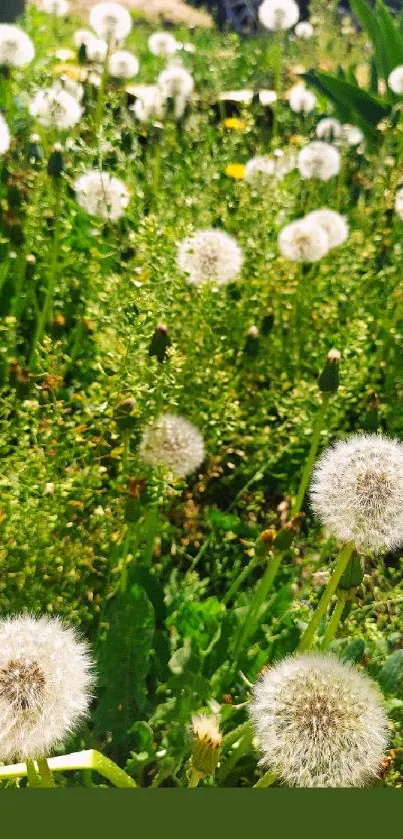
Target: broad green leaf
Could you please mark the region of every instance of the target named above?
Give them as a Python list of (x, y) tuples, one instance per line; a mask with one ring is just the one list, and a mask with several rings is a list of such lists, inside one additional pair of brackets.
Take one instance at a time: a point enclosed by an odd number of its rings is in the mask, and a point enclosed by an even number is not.
[(365, 648), (364, 642), (362, 638), (356, 638), (349, 642), (346, 646), (341, 656), (341, 660), (357, 663), (361, 660), (364, 654)]
[(385, 58), (385, 62), (386, 78), (395, 67), (403, 64), (403, 39), (390, 12), (384, 4), (378, 0), (375, 7), (376, 16), (379, 26)]
[(384, 690), (391, 693), (396, 692), (399, 687), (403, 684), (403, 650), (398, 650), (387, 658), (378, 676), (378, 680)]

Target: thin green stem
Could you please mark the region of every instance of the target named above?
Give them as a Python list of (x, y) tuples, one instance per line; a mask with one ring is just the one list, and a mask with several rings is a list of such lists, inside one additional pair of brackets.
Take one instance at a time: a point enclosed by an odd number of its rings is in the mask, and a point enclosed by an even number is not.
[(323, 640), (321, 646), (321, 650), (325, 650), (329, 649), (330, 645), (336, 634), (346, 602), (348, 594), (347, 591), (341, 591), (338, 597), (338, 600), (334, 608), (327, 627), (323, 637)]
[(275, 32), (274, 59), (274, 88), (276, 95), (276, 100), (273, 106), (272, 144), (273, 146), (278, 136), (278, 117), (281, 104), (282, 88), (282, 69), (283, 49), (284, 35), (283, 30), (280, 29)]
[(218, 780), (220, 784), (228, 777), (244, 754), (248, 752), (251, 746), (254, 734), (252, 726), (249, 725), (235, 747), (230, 751), (226, 760), (221, 760), (220, 769), (218, 775)]
[(296, 515), (300, 512), (303, 505), (305, 495), (319, 446), (320, 437), (325, 417), (330, 395), (329, 393), (322, 393), (322, 402), (315, 421), (311, 441), (310, 449), (301, 478), (298, 492), (292, 510), (292, 516)]
[(338, 585), (354, 549), (354, 543), (349, 542), (343, 548), (338, 557), (335, 568), (309, 624), (301, 638), (297, 650), (301, 652), (309, 649), (312, 644), (314, 637), (321, 620), (325, 615), (331, 600), (336, 591)]
[(222, 604), (227, 605), (232, 600), (243, 583), (249, 577), (252, 572), (257, 566), (261, 560), (261, 557), (253, 556), (249, 563), (243, 570), (236, 578), (222, 599)]
[(96, 133), (98, 131), (102, 118), (105, 95), (109, 74), (110, 41), (109, 43), (104, 63), (98, 92), (94, 125)]
[(274, 784), (277, 779), (277, 777), (275, 773), (269, 770), (259, 780), (254, 786), (254, 788), (266, 788)]
[[(53, 772), (60, 772), (86, 770), (93, 770), (119, 788), (136, 788), (137, 784), (129, 775), (112, 761), (96, 750), (91, 749), (48, 759), (49, 770)], [(4, 780), (9, 778), (24, 777), (28, 776), (30, 786), (42, 786), (33, 760), (23, 763), (0, 767), (0, 780)]]
[[(36, 770), (35, 765), (33, 760), (27, 760), (25, 764), (21, 764), (21, 766), (25, 766), (26, 771), (20, 774), (28, 776), (28, 782), (30, 787), (41, 787), (41, 780)], [(4, 777), (12, 777), (12, 775), (7, 775)]]
[(235, 641), (233, 671), (237, 669), (240, 656), (248, 641), (255, 630), (259, 612), (271, 588), (280, 565), (283, 555), (281, 552), (273, 555), (269, 558), (265, 572), (257, 586), (249, 606), (245, 621), (239, 628)]
[(188, 788), (196, 788), (198, 785), (202, 777), (198, 771), (192, 766), (190, 770), (189, 771), (188, 780), (189, 780), (188, 784)]
[(42, 786), (46, 788), (55, 788), (55, 784), (54, 779), (47, 760), (45, 757), (37, 759), (38, 769), (42, 782)]
[(32, 362), (38, 347), (42, 340), (45, 331), (46, 325), (51, 315), (55, 288), (57, 280), (59, 268), (60, 250), (61, 218), (61, 200), (62, 194), (60, 178), (54, 178), (55, 203), (54, 214), (54, 226), (51, 259), (47, 287), (44, 304), (38, 318), (31, 351), (30, 362)]

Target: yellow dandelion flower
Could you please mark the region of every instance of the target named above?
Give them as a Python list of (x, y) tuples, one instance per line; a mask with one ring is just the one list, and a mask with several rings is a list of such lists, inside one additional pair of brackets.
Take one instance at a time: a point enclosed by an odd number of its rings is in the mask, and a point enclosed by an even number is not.
[(243, 180), (245, 172), (245, 165), (238, 163), (231, 163), (227, 165), (225, 171), (226, 175), (231, 178), (237, 180)]
[(65, 63), (59, 63), (53, 67), (53, 75), (66, 75), (67, 77), (76, 81), (84, 81), (87, 79), (88, 71), (84, 68), (82, 68), (76, 65), (72, 65)]
[(246, 122), (236, 117), (226, 118), (223, 122), (224, 127), (233, 130), (245, 131), (246, 127)]

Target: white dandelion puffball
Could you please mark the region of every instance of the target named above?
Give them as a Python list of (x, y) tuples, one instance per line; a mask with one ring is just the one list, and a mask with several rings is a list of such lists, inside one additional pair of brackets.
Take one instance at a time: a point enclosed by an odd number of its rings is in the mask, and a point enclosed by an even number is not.
[(86, 47), (87, 57), (89, 61), (100, 64), (104, 64), (108, 51), (108, 45), (106, 41), (102, 39), (99, 39), (94, 36), (92, 40), (87, 43)]
[(145, 429), (139, 448), (140, 457), (144, 462), (156, 467), (164, 467), (179, 477), (184, 477), (193, 472), (201, 465), (205, 456), (204, 442), (201, 434), (197, 428), (187, 420), (174, 414), (167, 413), (160, 416), (150, 425)]
[(403, 188), (400, 188), (397, 192), (395, 198), (395, 205), (394, 203), (395, 210), (398, 216), (403, 220)]
[(225, 232), (214, 229), (198, 230), (194, 235), (183, 240), (178, 247), (177, 263), (180, 270), (187, 275), (188, 283), (199, 286), (207, 282), (213, 282), (219, 286), (235, 281), (240, 273), (243, 262), (243, 254), (241, 249), (234, 238)]
[(315, 220), (306, 217), (286, 225), (281, 231), (278, 238), (278, 244), (281, 255), (286, 259), (297, 262), (307, 262), (309, 263), (318, 261), (328, 253), (329, 249), (329, 241), (328, 236), (322, 225)]
[(246, 182), (253, 183), (259, 181), (265, 181), (275, 176), (275, 162), (273, 158), (269, 156), (259, 155), (248, 160), (245, 166), (244, 178)]
[(9, 129), (4, 117), (0, 113), (0, 154), (3, 154), (7, 152), (10, 146), (10, 141), (11, 141)]
[(330, 533), (345, 542), (354, 542), (356, 547), (377, 550), (384, 548), (391, 549), (403, 543), (403, 445), (398, 441), (375, 434), (371, 435), (351, 435), (347, 441), (339, 442), (325, 452), (314, 469), (310, 493), (313, 510)]
[(59, 90), (52, 88), (38, 91), (34, 98), (30, 104), (30, 112), (32, 116), (36, 117), (39, 123), (46, 127), (52, 127), (62, 130), (66, 130), (76, 125), (79, 121), (82, 115), (82, 108), (75, 97), (65, 90)]
[(148, 86), (139, 91), (135, 102), (133, 108), (132, 108), (137, 119), (142, 122), (152, 118), (161, 119), (165, 116), (165, 99), (162, 94), (162, 92), (158, 86)]
[(345, 217), (336, 211), (331, 209), (323, 208), (310, 213), (306, 218), (316, 221), (325, 231), (327, 235), (330, 249), (341, 245), (347, 241), (349, 234), (349, 229)]
[(161, 72), (158, 78), (158, 83), (165, 97), (178, 98), (188, 98), (194, 89), (194, 81), (192, 75), (182, 66), (173, 65), (168, 67)]
[(266, 0), (260, 5), (258, 14), (260, 21), (264, 27), (270, 30), (287, 30), (293, 27), (297, 22), (299, 18), (299, 6), (292, 0)]
[(93, 682), (92, 663), (87, 644), (80, 640), (73, 629), (66, 626), (57, 618), (22, 616), (0, 619), (0, 759), (5, 762), (14, 759), (24, 760), (47, 756), (56, 747), (60, 746), (87, 714)]
[(360, 144), (364, 139), (364, 135), (360, 128), (356, 126), (348, 124), (342, 124), (342, 139), (347, 145), (352, 146), (356, 146)]
[(119, 179), (105, 172), (98, 170), (90, 170), (85, 173), (75, 181), (74, 187), (78, 203), (89, 215), (112, 221), (118, 220), (124, 213), (129, 203), (130, 198), (128, 190), (125, 184)]
[(379, 773), (387, 743), (388, 720), (382, 704), (382, 696), (377, 686), (371, 679), (349, 663), (343, 663), (334, 655), (327, 653), (304, 653), (287, 658), (264, 672), (254, 689), (250, 712), (262, 754), (262, 764), (268, 766), (286, 784), (293, 787), (360, 787), (366, 784)]
[(91, 41), (96, 40), (96, 38), (94, 34), (88, 30), (80, 29), (75, 32), (73, 36), (73, 41), (76, 47), (79, 48), (84, 45), (84, 46), (88, 47)]
[(403, 65), (400, 65), (391, 72), (388, 77), (388, 86), (395, 94), (400, 95), (403, 93)]
[(267, 107), (273, 105), (277, 100), (277, 93), (273, 90), (267, 89), (263, 89), (258, 92), (259, 102), (263, 107)]
[(75, 80), (63, 75), (53, 83), (52, 88), (53, 91), (58, 92), (64, 90), (72, 96), (79, 102), (82, 100), (84, 93), (84, 89), (82, 85)]
[(157, 56), (169, 56), (175, 54), (179, 46), (174, 36), (166, 32), (154, 32), (148, 39), (148, 48), (151, 53)]
[(298, 168), (302, 178), (307, 179), (313, 178), (325, 181), (338, 174), (340, 170), (341, 162), (340, 154), (337, 148), (330, 144), (322, 141), (312, 141), (299, 151), (298, 160)]
[(109, 73), (113, 78), (129, 79), (137, 75), (139, 68), (139, 63), (136, 57), (128, 51), (120, 50), (122, 51), (117, 51), (110, 56), (109, 63)]
[(343, 133), (343, 129), (341, 124), (336, 118), (322, 118), (316, 126), (316, 135), (319, 140), (324, 140), (328, 142), (332, 142), (341, 138)]
[(91, 9), (90, 16), (90, 24), (99, 37), (108, 41), (114, 40), (119, 42), (124, 40), (131, 31), (132, 23), (130, 13), (123, 6), (118, 3), (112, 2), (104, 2), (96, 5)]
[(309, 21), (304, 21), (297, 23), (294, 30), (297, 37), (303, 39), (310, 39), (314, 33), (314, 29), (312, 25)]
[(31, 62), (35, 55), (35, 49), (32, 41), (29, 36), (18, 27), (10, 24), (0, 24), (0, 65), (20, 67), (25, 66)]
[(291, 92), (289, 98), (290, 109), (297, 113), (309, 113), (313, 111), (318, 103), (315, 95), (303, 85), (296, 85)]
[(55, 15), (57, 17), (63, 17), (67, 15), (69, 11), (69, 2), (66, 0), (42, 0), (42, 7), (44, 12)]

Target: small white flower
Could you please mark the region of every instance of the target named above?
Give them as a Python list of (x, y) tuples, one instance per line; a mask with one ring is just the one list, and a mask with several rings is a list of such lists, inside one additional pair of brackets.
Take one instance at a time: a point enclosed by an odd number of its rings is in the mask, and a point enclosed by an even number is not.
[(53, 83), (52, 88), (55, 92), (60, 92), (58, 91), (64, 90), (72, 96), (78, 101), (82, 100), (84, 92), (83, 86), (77, 81), (66, 76), (62, 75), (60, 78)]
[(320, 141), (313, 141), (300, 150), (298, 157), (298, 167), (301, 175), (304, 179), (315, 178), (323, 181), (327, 181), (332, 177), (339, 174), (341, 162), (339, 150), (330, 144)]
[(387, 744), (388, 723), (379, 688), (370, 678), (348, 663), (343, 663), (332, 654), (306, 653), (289, 657), (265, 671), (255, 687), (250, 711), (263, 757), (262, 763), (270, 768), (286, 785), (300, 787), (362, 787), (379, 773)]
[(109, 72), (112, 77), (117, 78), (129, 79), (137, 75), (139, 68), (139, 63), (136, 57), (128, 51), (120, 50), (122, 51), (117, 51), (110, 56), (109, 63)]
[(310, 39), (314, 33), (314, 29), (312, 25), (309, 21), (304, 21), (297, 23), (294, 30), (297, 37), (304, 39)]
[(66, 0), (42, 0), (42, 6), (43, 10), (47, 13), (52, 14), (58, 17), (63, 17), (67, 15), (69, 11), (69, 2)]
[(204, 442), (201, 434), (197, 428), (187, 420), (177, 415), (167, 413), (160, 416), (150, 425), (144, 431), (139, 450), (140, 457), (144, 462), (157, 467), (164, 467), (178, 477), (184, 477), (193, 472), (201, 465), (205, 456)]
[(103, 64), (106, 58), (108, 50), (108, 43), (104, 40), (93, 37), (93, 39), (87, 43), (86, 48), (87, 53), (87, 57), (89, 61), (94, 63)]
[(41, 90), (36, 94), (30, 105), (30, 111), (31, 115), (37, 118), (39, 123), (46, 127), (53, 127), (63, 131), (73, 127), (80, 120), (82, 113), (82, 109), (76, 98), (66, 91), (49, 88), (50, 89)]
[(122, 41), (127, 37), (131, 30), (132, 24), (130, 13), (123, 6), (118, 3), (112, 2), (103, 2), (96, 5), (91, 9), (90, 16), (90, 24), (99, 37), (108, 41)]
[(330, 142), (338, 141), (342, 136), (343, 130), (341, 123), (336, 118), (322, 118), (316, 126), (316, 135), (318, 139)]
[(345, 217), (336, 211), (324, 208), (312, 212), (306, 217), (315, 221), (325, 230), (328, 237), (329, 244), (329, 248), (338, 247), (348, 240), (349, 230)]
[(5, 65), (19, 67), (24, 66), (30, 63), (34, 57), (35, 51), (33, 43), (29, 36), (18, 27), (10, 24), (0, 24), (0, 65)]
[(388, 81), (388, 85), (395, 94), (400, 95), (403, 93), (403, 64), (393, 69), (393, 71), (389, 74)]
[(352, 146), (356, 146), (360, 144), (364, 139), (364, 135), (360, 128), (349, 124), (343, 124), (342, 129), (342, 139), (347, 145)]
[(152, 118), (159, 119), (163, 119), (165, 112), (165, 100), (159, 87), (157, 86), (147, 86), (138, 92), (133, 108), (134, 113), (137, 119), (142, 122), (147, 121)]
[(317, 104), (317, 100), (315, 95), (303, 85), (296, 85), (291, 92), (289, 96), (289, 103), (291, 110), (297, 113), (309, 113), (314, 110)]
[(328, 236), (322, 225), (308, 217), (306, 217), (289, 224), (282, 229), (278, 238), (278, 245), (282, 256), (287, 259), (297, 262), (315, 262), (319, 260), (327, 254), (329, 250), (329, 241)]
[(80, 206), (90, 215), (109, 220), (114, 221), (120, 218), (124, 213), (129, 203), (130, 197), (126, 185), (119, 179), (112, 176), (108, 173), (97, 170), (89, 170), (77, 179), (74, 184), (75, 191), (77, 200)]
[(297, 22), (299, 18), (299, 9), (297, 4), (292, 0), (264, 0), (259, 9), (259, 19), (265, 28), (272, 30), (286, 30), (292, 28)]
[(178, 44), (174, 36), (166, 32), (154, 32), (148, 39), (148, 48), (151, 53), (158, 56), (169, 56), (174, 54), (178, 48)]
[(403, 188), (400, 188), (397, 192), (395, 198), (395, 205), (394, 203), (395, 210), (398, 216), (403, 220)]
[(11, 141), (9, 129), (4, 117), (0, 113), (0, 154), (3, 154), (7, 152), (10, 146), (10, 141)]
[(384, 548), (392, 549), (403, 543), (403, 445), (398, 441), (375, 434), (371, 435), (351, 435), (347, 441), (339, 442), (325, 452), (314, 470), (311, 488), (312, 508), (329, 532), (344, 542), (354, 542), (355, 546), (377, 550)]
[(92, 664), (87, 644), (80, 640), (73, 629), (63, 625), (58, 618), (24, 616), (0, 619), (0, 760), (7, 761), (14, 759), (24, 760), (47, 756), (55, 748), (61, 745), (87, 714), (93, 685)]
[(185, 239), (179, 244), (177, 261), (179, 269), (188, 276), (188, 283), (199, 286), (207, 282), (213, 282), (220, 286), (235, 281), (240, 273), (243, 262), (243, 254), (241, 249), (234, 238), (225, 232), (214, 229), (198, 230), (194, 235)]

